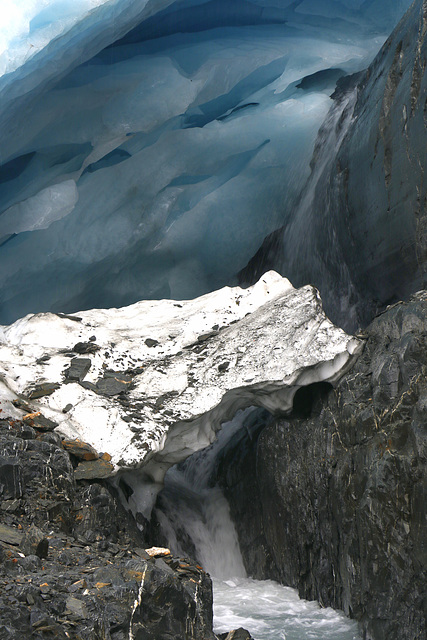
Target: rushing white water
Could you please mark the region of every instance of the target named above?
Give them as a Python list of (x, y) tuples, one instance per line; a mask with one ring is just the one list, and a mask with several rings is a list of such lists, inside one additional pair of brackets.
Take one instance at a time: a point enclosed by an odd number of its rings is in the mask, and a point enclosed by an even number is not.
[(244, 427), (247, 419), (260, 414), (259, 410), (251, 408), (237, 414), (234, 420), (224, 425), (216, 442), (211, 446), (193, 455), (182, 465), (176, 466), (169, 470), (165, 479), (165, 488), (160, 495), (156, 516), (168, 541), (169, 547), (177, 554), (194, 556), (208, 572), (223, 579), (235, 577), (247, 577), (240, 551), (236, 532), (230, 516), (228, 504), (219, 487), (210, 483), (218, 454), (225, 447), (229, 440), (239, 429)]
[(219, 487), (213, 483), (218, 456), (238, 430), (245, 429), (250, 438), (266, 418), (267, 412), (252, 408), (238, 413), (232, 422), (224, 424), (218, 439), (212, 446), (191, 456), (184, 464), (172, 468), (166, 475), (165, 488), (159, 496), (156, 511), (156, 516), (169, 546), (175, 554), (194, 556), (213, 577), (214, 595), (214, 631), (220, 633), (241, 627), (250, 631), (255, 640), (360, 640), (357, 624), (331, 608), (323, 608), (316, 602), (310, 602), (300, 599), (296, 590), (281, 585), (273, 581), (260, 581), (247, 578), (234, 526), (231, 520), (228, 504)]
[(214, 628), (216, 633), (220, 633), (241, 627), (248, 629), (256, 640), (360, 640), (357, 624), (331, 608), (321, 608), (317, 602), (310, 602), (300, 599), (296, 590), (280, 585), (273, 581), (262, 581), (240, 578), (225, 580), (214, 579)]
[(161, 501), (164, 511), (157, 511), (157, 517), (161, 525), (163, 533), (167, 538), (169, 547), (178, 555), (190, 555), (195, 556), (200, 564), (209, 572), (222, 578), (229, 578), (246, 575), (234, 527), (231, 521), (227, 502), (224, 497), (219, 487), (192, 487), (182, 472), (175, 468), (167, 474), (167, 487), (161, 497)]

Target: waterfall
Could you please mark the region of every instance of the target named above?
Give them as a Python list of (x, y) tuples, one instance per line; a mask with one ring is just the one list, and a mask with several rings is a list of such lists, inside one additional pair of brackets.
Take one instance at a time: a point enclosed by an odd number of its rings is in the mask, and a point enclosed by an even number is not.
[(278, 584), (270, 580), (260, 581), (247, 578), (234, 524), (231, 519), (228, 504), (216, 481), (218, 461), (237, 432), (244, 429), (251, 440), (270, 415), (264, 410), (250, 408), (238, 412), (233, 420), (223, 425), (216, 442), (208, 448), (194, 454), (183, 463), (170, 469), (166, 475), (164, 488), (159, 494), (153, 514), (162, 543), (167, 545), (177, 555), (194, 557), (213, 577), (214, 601), (214, 629), (217, 634), (241, 627), (248, 629), (256, 640), (360, 640), (356, 622), (349, 620), (341, 613), (329, 608), (321, 608), (317, 602), (308, 602), (300, 599), (296, 590)]
[(337, 155), (355, 119), (355, 111), (359, 89), (358, 84), (364, 76), (362, 72), (341, 79), (333, 96), (334, 102), (317, 134), (317, 138), (310, 164), (311, 172), (303, 188), (298, 202), (284, 225), (266, 237), (258, 251), (239, 274), (239, 282), (246, 285), (254, 283), (266, 270), (273, 269), (289, 278), (294, 286), (299, 287), (309, 283), (315, 285), (320, 291), (326, 314), (332, 321), (351, 333), (360, 325), (359, 316), (363, 309), (361, 305), (361, 294), (355, 287), (345, 248), (347, 244), (344, 240), (348, 233), (347, 220), (342, 220), (337, 211), (341, 211), (340, 194), (346, 191), (341, 182), (346, 180), (346, 175), (336, 163)]
[(260, 409), (249, 408), (243, 411), (239, 411), (233, 420), (223, 425), (216, 442), (206, 449), (194, 454), (183, 463), (171, 468), (166, 475), (164, 488), (160, 494), (153, 514), (159, 525), (166, 542), (173, 552), (180, 555), (192, 554), (206, 571), (218, 578), (225, 579), (233, 577), (247, 577), (238, 542), (236, 531), (230, 516), (228, 504), (219, 486), (215, 483), (214, 476), (219, 454), (225, 448), (232, 437), (239, 429), (244, 428), (249, 416), (260, 414)]

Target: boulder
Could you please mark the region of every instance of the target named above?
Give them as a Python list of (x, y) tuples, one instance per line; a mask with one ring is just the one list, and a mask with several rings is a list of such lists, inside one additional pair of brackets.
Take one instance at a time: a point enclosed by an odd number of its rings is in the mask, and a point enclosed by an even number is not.
[(74, 472), (74, 476), (75, 480), (86, 480), (99, 479), (111, 477), (114, 473), (114, 466), (108, 461), (101, 459), (96, 459), (89, 461), (84, 461), (80, 462)]
[(4, 542), (8, 544), (20, 546), (23, 536), (22, 531), (12, 527), (2, 524), (0, 524), (0, 541)]
[(87, 342), (79, 342), (75, 344), (72, 350), (74, 352), (80, 354), (87, 354), (96, 353), (100, 348), (98, 345), (94, 343), (95, 342), (90, 340)]
[(91, 360), (88, 358), (73, 358), (70, 363), (70, 367), (65, 371), (65, 375), (68, 380), (73, 381), (82, 381), (90, 369), (91, 365)]
[(33, 400), (41, 398), (52, 394), (56, 390), (60, 387), (59, 383), (53, 382), (50, 383), (46, 382), (45, 383), (37, 384), (34, 387), (28, 394), (29, 399)]
[[(134, 638), (151, 638), (161, 640), (188, 638), (188, 640), (215, 640), (216, 636), (212, 633), (212, 590), (210, 580), (206, 574), (195, 566), (193, 571), (185, 576), (177, 573), (160, 558), (153, 563), (148, 562), (142, 567), (139, 594), (131, 619), (130, 632)], [(152, 636), (153, 620), (155, 620), (155, 632)]]
[(107, 397), (112, 397), (129, 390), (132, 379), (131, 377), (119, 372), (100, 378), (96, 383), (96, 392)]
[(49, 545), (48, 540), (43, 531), (34, 525), (31, 525), (24, 535), (20, 545), (21, 549), (26, 556), (34, 555), (40, 558), (48, 558), (48, 549)]
[(89, 444), (78, 439), (71, 440), (65, 439), (61, 441), (63, 448), (70, 454), (81, 460), (88, 461), (95, 460), (99, 458), (98, 452)]
[(252, 635), (246, 630), (241, 627), (228, 633), (223, 633), (218, 635), (219, 640), (253, 640)]
[(54, 430), (58, 425), (58, 423), (45, 417), (40, 411), (36, 411), (23, 416), (22, 419), (27, 425), (33, 427), (39, 431), (46, 432), (50, 432)]

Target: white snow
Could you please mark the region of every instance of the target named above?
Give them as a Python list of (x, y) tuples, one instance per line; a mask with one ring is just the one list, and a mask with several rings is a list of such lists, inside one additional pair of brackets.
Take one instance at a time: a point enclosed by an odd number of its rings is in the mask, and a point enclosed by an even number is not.
[[(49, 313), (27, 316), (0, 331), (0, 396), (4, 415), (15, 412), (10, 403), (13, 397), (26, 398), (34, 385), (43, 382), (59, 382), (62, 386), (51, 395), (30, 402), (31, 407), (59, 423), (57, 430), (68, 436), (78, 436), (101, 452), (109, 452), (116, 469), (143, 468), (145, 477), (159, 485), (169, 467), (212, 442), (222, 422), (230, 419), (240, 409), (250, 406), (261, 406), (273, 412), (285, 412), (291, 408), (293, 395), (299, 386), (322, 380), (334, 381), (346, 370), (360, 350), (362, 343), (332, 325), (323, 313), (318, 292), (310, 286), (295, 291), (289, 281), (270, 271), (250, 289), (226, 288), (190, 301), (143, 301), (125, 308), (85, 311), (78, 314), (79, 321)], [(97, 353), (80, 356), (91, 360), (91, 368), (83, 381), (95, 383), (110, 368), (119, 380), (128, 369), (140, 368), (127, 395), (127, 405), (120, 402), (118, 396), (105, 397), (75, 382), (64, 383), (63, 371), (69, 366), (73, 346), (96, 336)], [(146, 339), (158, 341), (154, 346), (147, 346)], [(69, 403), (73, 406), (65, 415), (62, 411)], [(36, 363), (43, 356), (51, 356), (47, 361)]]

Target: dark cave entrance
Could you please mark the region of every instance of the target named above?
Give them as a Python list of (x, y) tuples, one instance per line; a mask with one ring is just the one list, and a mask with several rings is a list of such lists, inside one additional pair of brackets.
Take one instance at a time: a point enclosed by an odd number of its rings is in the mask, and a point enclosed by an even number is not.
[(296, 392), (293, 399), (293, 407), (290, 416), (293, 418), (306, 419), (319, 412), (324, 401), (327, 396), (333, 388), (331, 383), (322, 381), (299, 388)]

